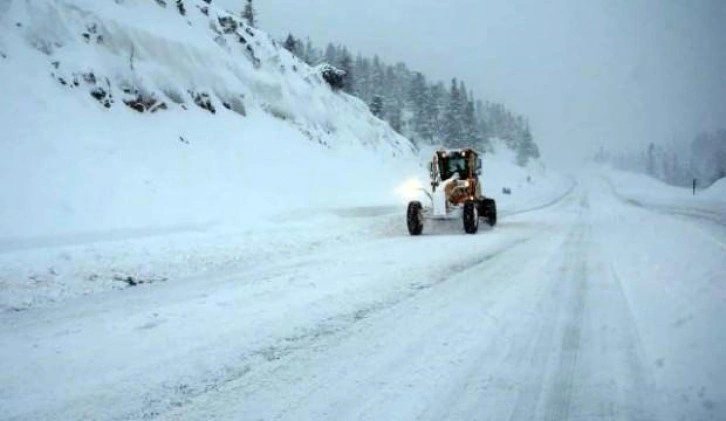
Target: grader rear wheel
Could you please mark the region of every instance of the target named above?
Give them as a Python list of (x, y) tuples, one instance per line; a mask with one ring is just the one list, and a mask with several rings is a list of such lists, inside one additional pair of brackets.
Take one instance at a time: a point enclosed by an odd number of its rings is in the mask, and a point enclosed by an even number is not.
[(497, 224), (497, 214), (496, 203), (494, 199), (488, 198), (484, 198), (480, 200), (480, 214), (485, 220), (488, 225), (492, 227)]

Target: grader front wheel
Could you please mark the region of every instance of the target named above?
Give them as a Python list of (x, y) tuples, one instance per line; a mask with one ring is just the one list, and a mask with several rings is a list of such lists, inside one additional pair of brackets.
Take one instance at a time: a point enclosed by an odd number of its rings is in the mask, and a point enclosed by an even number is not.
[(407, 215), (407, 225), (410, 235), (421, 235), (423, 228), (423, 223), (422, 206), (420, 202), (416, 201), (413, 201), (408, 204)]
[(477, 202), (473, 201), (468, 201), (464, 203), (463, 214), (463, 224), (465, 232), (469, 234), (475, 234), (478, 230), (479, 218)]

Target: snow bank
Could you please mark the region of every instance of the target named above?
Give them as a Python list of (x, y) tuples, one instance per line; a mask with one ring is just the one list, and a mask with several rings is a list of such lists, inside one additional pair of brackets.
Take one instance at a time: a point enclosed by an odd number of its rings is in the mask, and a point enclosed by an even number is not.
[(702, 197), (719, 201), (726, 201), (726, 178), (722, 178), (700, 193)]
[(659, 206), (680, 207), (709, 210), (718, 209), (726, 212), (726, 184), (723, 179), (704, 190), (697, 189), (694, 196), (692, 188), (672, 186), (654, 178), (641, 174), (619, 171), (603, 167), (594, 169), (603, 177), (607, 178), (613, 187), (620, 196), (642, 203)]

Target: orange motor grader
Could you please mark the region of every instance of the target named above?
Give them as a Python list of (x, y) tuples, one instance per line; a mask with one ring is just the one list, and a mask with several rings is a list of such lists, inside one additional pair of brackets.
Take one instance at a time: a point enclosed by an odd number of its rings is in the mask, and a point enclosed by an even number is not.
[(410, 235), (421, 235), (425, 219), (451, 219), (461, 217), (463, 222), (464, 232), (474, 235), (478, 230), (479, 220), (483, 218), (489, 226), (495, 226), (497, 219), (496, 200), (484, 196), (480, 179), (481, 171), (481, 160), (478, 153), (472, 148), (440, 150), (436, 151), (429, 166), (430, 171), (431, 192), (425, 191), (431, 202), (431, 206), (423, 206), (420, 201), (410, 201), (407, 210), (407, 224)]

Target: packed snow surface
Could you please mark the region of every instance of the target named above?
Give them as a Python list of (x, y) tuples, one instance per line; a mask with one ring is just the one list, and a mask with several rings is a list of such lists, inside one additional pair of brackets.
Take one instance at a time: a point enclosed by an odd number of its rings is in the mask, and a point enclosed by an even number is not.
[[(620, 196), (619, 174), (598, 173), (577, 177), (577, 181), (533, 208), (510, 206), (494, 229), (482, 228), (477, 235), (464, 235), (460, 221), (427, 223), (422, 237), (407, 235), (402, 207), (346, 207), (298, 215), (227, 237), (196, 233), (177, 234), (145, 240), (150, 251), (170, 240), (202, 240), (237, 258), (194, 275), (121, 288), (0, 314), (0, 406), (8, 419), (417, 419), (723, 419), (726, 414), (725, 333), (723, 326), (726, 227), (718, 221), (648, 207)], [(42, 295), (41, 283), (26, 286)], [(199, 264), (200, 256), (189, 256), (189, 265)], [(105, 247), (124, 246), (124, 242), (108, 242)], [(725, 211), (715, 202), (712, 212)]]

